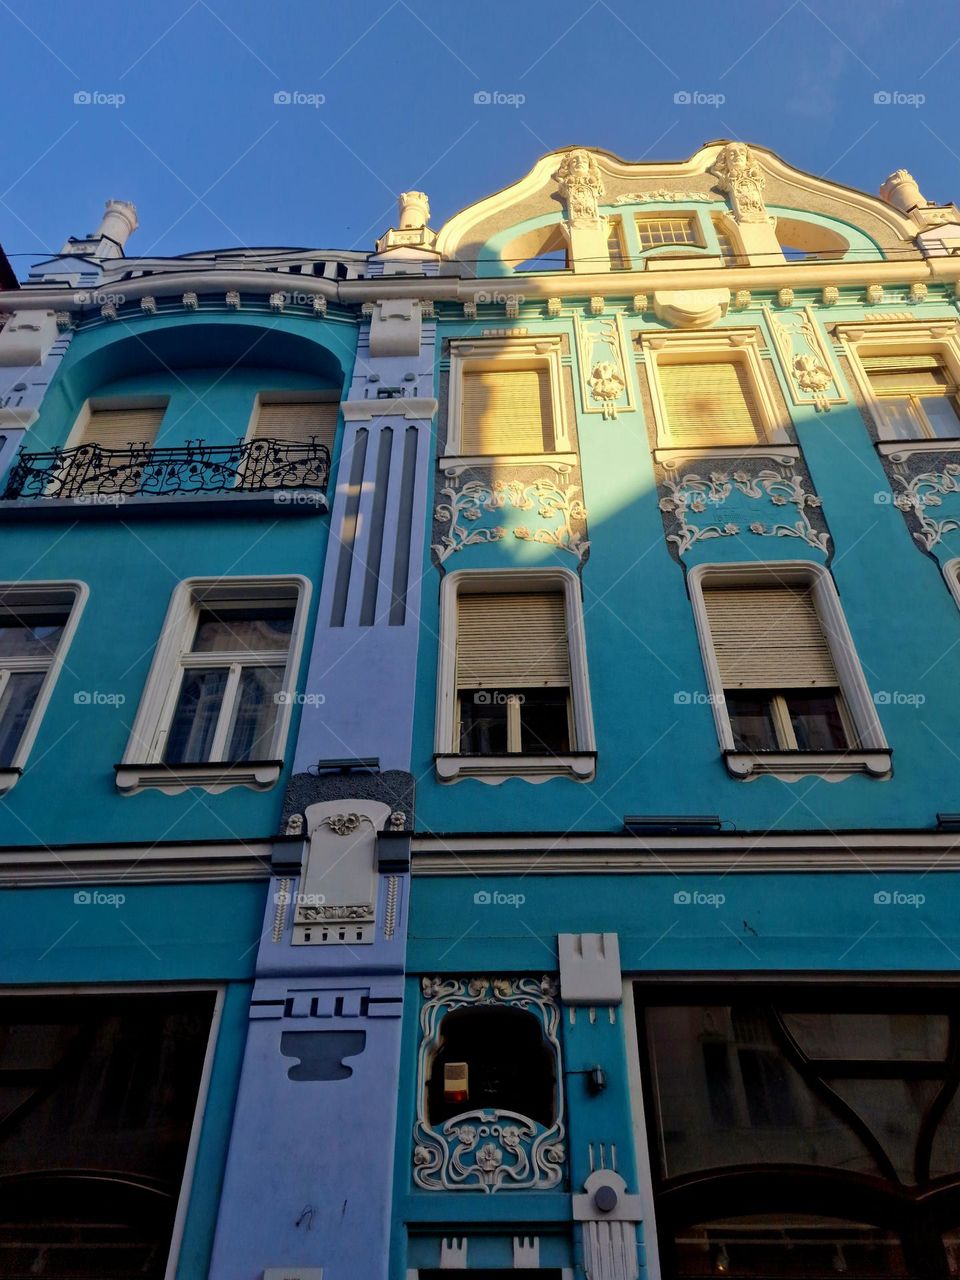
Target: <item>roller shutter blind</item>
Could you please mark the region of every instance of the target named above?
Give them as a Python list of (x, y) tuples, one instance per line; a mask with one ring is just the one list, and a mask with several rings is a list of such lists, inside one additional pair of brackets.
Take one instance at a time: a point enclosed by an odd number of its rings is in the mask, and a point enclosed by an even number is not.
[(457, 661), (457, 688), (476, 688), (569, 687), (570, 667), (564, 596), (561, 592), (535, 593), (461, 594), (458, 598)]
[(703, 595), (714, 648), (724, 689), (787, 689), (817, 687), (838, 688), (840, 683), (826, 638), (809, 587), (707, 588)]
[(165, 405), (150, 408), (93, 410), (83, 433), (80, 444), (96, 444), (105, 449), (127, 450), (131, 444), (142, 447), (152, 447), (165, 411)]
[(547, 368), (500, 370), (465, 370), (462, 379), (461, 451), (468, 454), (504, 453), (509, 454), (537, 453), (555, 448), (549, 373)]
[(291, 443), (308, 444), (314, 436), (317, 442), (331, 449), (336, 428), (339, 405), (335, 401), (314, 402), (299, 401), (291, 402), (261, 403), (254, 431), (255, 439), (273, 439)]
[(663, 396), (670, 439), (674, 444), (751, 444), (763, 438), (763, 423), (747, 371), (739, 362), (729, 361), (720, 363), (658, 365), (658, 374)]

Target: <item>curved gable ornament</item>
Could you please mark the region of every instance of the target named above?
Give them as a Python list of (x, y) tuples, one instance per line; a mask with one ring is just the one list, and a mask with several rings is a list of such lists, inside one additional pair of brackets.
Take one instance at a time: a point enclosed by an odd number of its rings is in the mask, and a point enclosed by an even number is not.
[(763, 171), (745, 143), (733, 142), (725, 146), (716, 159), (710, 171), (718, 178), (721, 188), (728, 196), (734, 216), (738, 223), (764, 223), (772, 221), (765, 208), (763, 194), (766, 182)]

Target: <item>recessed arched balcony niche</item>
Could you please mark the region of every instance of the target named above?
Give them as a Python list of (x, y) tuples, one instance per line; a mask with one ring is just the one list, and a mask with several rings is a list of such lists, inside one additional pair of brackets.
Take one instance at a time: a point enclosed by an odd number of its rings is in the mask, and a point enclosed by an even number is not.
[(314, 508), (323, 511), (344, 375), (342, 356), (315, 339), (292, 330), (303, 321), (260, 324), (222, 317), (215, 320), (203, 316), (172, 319), (162, 327), (116, 332), (103, 326), (78, 334), (58, 385), (54, 385), (11, 473), (5, 497), (22, 509), (26, 499), (58, 499), (93, 509), (122, 504), (130, 515), (148, 501), (196, 499), (229, 493), (249, 500), (258, 493), (274, 503), (280, 490), (299, 490), (315, 496)]
[(418, 1063), (417, 1114), (414, 1136), (413, 1179), (418, 1188), (433, 1190), (467, 1190), (489, 1192), (558, 1188), (563, 1179), (565, 1152), (556, 988), (552, 978), (522, 978), (423, 979), (422, 1036)]

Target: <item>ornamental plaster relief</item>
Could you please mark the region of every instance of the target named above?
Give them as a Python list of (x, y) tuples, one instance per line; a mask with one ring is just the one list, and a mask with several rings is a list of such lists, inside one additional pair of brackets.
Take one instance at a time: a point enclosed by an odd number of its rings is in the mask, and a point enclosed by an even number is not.
[[(566, 1158), (560, 1045), (558, 1040), (559, 1010), (555, 980), (545, 975), (540, 981), (528, 978), (485, 978), (456, 979), (426, 978), (422, 979), (421, 1040), (418, 1058), (417, 1117), (414, 1128), (413, 1181), (420, 1189), (479, 1191), (490, 1194), (503, 1191), (555, 1189), (562, 1184)], [(517, 1113), (489, 1108), (470, 1109), (434, 1127), (427, 1115), (426, 1086), (432, 1060), (442, 1041), (442, 1018), (452, 1010), (509, 1007), (531, 1013), (539, 1021), (544, 1039), (552, 1055), (556, 1083), (556, 1117), (548, 1127)]]
[(817, 411), (827, 411), (832, 404), (846, 403), (846, 399), (830, 352), (822, 339), (810, 306), (798, 312), (784, 314), (773, 312), (768, 306), (764, 309), (793, 403), (799, 405), (813, 405)]
[(623, 327), (622, 315), (618, 314), (614, 319), (587, 319), (575, 314), (576, 335), (579, 358), (581, 405), (583, 413), (600, 413), (605, 420), (616, 420), (618, 411), (629, 411), (635, 408), (632, 389), (625, 371), (626, 336)]
[[(809, 480), (794, 457), (772, 451), (764, 456), (758, 453), (738, 459), (736, 471), (714, 470), (705, 473), (680, 471), (680, 463), (665, 467), (660, 486), (662, 493), (659, 504), (667, 531), (667, 542), (679, 560), (697, 543), (711, 539), (740, 536), (796, 538), (827, 556), (830, 552), (830, 537), (820, 512), (822, 500), (809, 490)], [(778, 518), (769, 508), (780, 508), (784, 518)], [(749, 510), (756, 503), (756, 511)]]
[[(467, 468), (458, 475), (448, 475), (446, 484), (438, 490), (442, 500), (434, 510), (434, 541), (431, 549), (436, 563), (441, 568), (448, 557), (469, 547), (503, 541), (511, 531), (517, 541), (537, 543), (573, 555), (581, 566), (590, 552), (586, 526), (587, 512), (581, 499), (579, 486), (564, 483), (571, 469), (557, 465), (554, 475), (527, 480), (520, 477), (531, 469), (523, 466), (510, 467), (512, 479), (494, 479), (486, 469)], [(531, 522), (539, 521), (539, 528), (528, 523), (514, 524), (509, 530), (504, 523), (485, 522), (485, 516), (510, 511), (534, 513)]]

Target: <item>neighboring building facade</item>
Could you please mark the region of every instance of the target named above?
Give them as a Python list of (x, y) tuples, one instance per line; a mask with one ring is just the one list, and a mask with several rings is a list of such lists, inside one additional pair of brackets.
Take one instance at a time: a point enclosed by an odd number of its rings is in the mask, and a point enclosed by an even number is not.
[(960, 607), (960, 210), (928, 204), (904, 170), (890, 176), (877, 199), (801, 173), (763, 149), (716, 141), (685, 162), (629, 164), (601, 151), (565, 149), (433, 232), (425, 195), (410, 191), (373, 254), (254, 248), (163, 259), (124, 256), (136, 211), (111, 200), (100, 228), (0, 296), (0, 524), (0, 937), (0, 1078), (11, 1100), (0, 1128), (0, 1273), (275, 1280), (432, 1280), (449, 1271), (605, 1280), (717, 1276), (960, 1275), (959, 719)]

